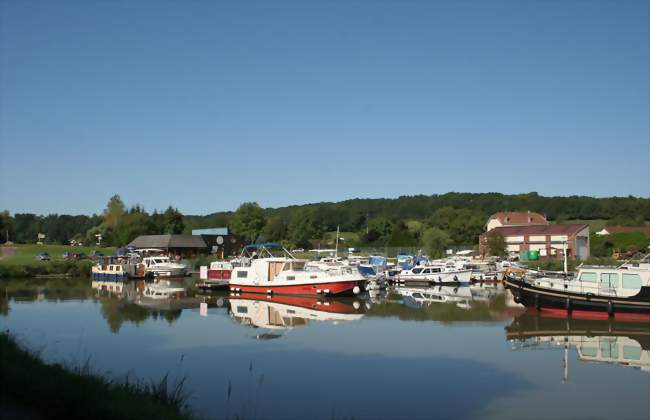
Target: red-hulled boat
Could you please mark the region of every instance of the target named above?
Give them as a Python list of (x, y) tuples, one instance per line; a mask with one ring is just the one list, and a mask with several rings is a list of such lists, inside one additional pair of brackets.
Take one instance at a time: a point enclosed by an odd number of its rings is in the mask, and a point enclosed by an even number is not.
[[(245, 247), (239, 266), (233, 269), (230, 282), (230, 288), (231, 292), (315, 296), (327, 296), (351, 294), (357, 294), (362, 291), (366, 280), (355, 267), (343, 267), (339, 269), (326, 271), (315, 268), (305, 267), (307, 261), (294, 258), (287, 250), (276, 244), (256, 244)], [(277, 254), (282, 253), (282, 256), (276, 256), (273, 252)]]

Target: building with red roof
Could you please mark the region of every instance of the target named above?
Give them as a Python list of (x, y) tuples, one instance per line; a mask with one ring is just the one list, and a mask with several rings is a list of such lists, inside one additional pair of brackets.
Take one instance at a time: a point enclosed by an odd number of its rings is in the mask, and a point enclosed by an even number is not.
[(479, 236), (479, 251), (484, 257), (487, 253), (487, 240), (492, 235), (502, 235), (506, 243), (507, 251), (512, 254), (518, 254), (522, 251), (538, 251), (541, 257), (552, 257), (563, 258), (563, 250), (566, 244), (568, 258), (577, 258), (584, 259), (588, 258), (590, 253), (589, 228), (588, 224), (552, 224), (548, 224), (495, 227)]
[(529, 211), (525, 212), (498, 212), (489, 217), (485, 226), (486, 230), (489, 231), (498, 227), (509, 226), (518, 226), (541, 225), (549, 225), (549, 223), (544, 215), (534, 212)]

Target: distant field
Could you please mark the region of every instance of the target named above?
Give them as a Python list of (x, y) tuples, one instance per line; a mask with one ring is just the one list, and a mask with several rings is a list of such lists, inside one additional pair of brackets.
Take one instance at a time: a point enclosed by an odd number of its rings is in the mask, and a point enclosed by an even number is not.
[[(607, 219), (594, 219), (590, 220), (578, 219), (574, 219), (570, 220), (566, 220), (561, 223), (578, 223), (589, 224), (591, 233), (593, 233), (602, 230), (607, 224), (609, 220)], [(650, 221), (646, 221), (645, 224), (650, 226)]]
[(87, 255), (96, 250), (106, 255), (111, 255), (115, 252), (115, 247), (86, 247), (63, 245), (42, 245), (28, 244), (26, 245), (18, 244), (10, 247), (0, 246), (0, 264), (5, 265), (30, 265), (47, 264), (47, 262), (36, 261), (35, 256), (41, 253), (45, 252), (49, 254), (52, 260), (62, 260), (62, 254), (66, 252), (83, 253)]

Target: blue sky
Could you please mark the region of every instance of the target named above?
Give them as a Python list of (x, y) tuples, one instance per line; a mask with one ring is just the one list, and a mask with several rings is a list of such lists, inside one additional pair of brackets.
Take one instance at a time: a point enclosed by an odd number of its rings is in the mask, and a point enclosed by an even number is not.
[(264, 1), (260, 2), (172, 1), (70, 1), (44, 2), (0, 0), (0, 207), (15, 212), (100, 213), (111, 194), (119, 193), (128, 204), (140, 204), (149, 210), (173, 205), (188, 214), (234, 209), (243, 201), (256, 201), (264, 206), (455, 191), (513, 193), (535, 191), (545, 195), (650, 196), (649, 2), (645, 1)]

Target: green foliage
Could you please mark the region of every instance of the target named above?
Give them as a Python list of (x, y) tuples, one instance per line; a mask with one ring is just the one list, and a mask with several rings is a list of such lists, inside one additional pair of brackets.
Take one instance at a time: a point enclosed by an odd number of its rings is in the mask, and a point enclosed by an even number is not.
[(106, 208), (104, 212), (104, 222), (108, 228), (115, 228), (119, 223), (122, 217), (126, 212), (125, 204), (124, 204), (119, 195), (116, 194), (110, 198)]
[(454, 245), (472, 245), (478, 243), (478, 237), (483, 231), (483, 227), (486, 219), (480, 212), (462, 208), (458, 209), (450, 207), (444, 207), (437, 210), (428, 218), (426, 222), (428, 227), (436, 227), (448, 233)]
[(24, 418), (75, 418), (116, 419), (150, 418), (155, 419), (188, 419), (193, 417), (185, 409), (186, 395), (183, 390), (184, 378), (169, 385), (167, 375), (158, 383), (148, 383), (130, 380), (128, 377), (123, 381), (106, 378), (91, 371), (88, 361), (82, 365), (71, 367), (58, 364), (46, 364), (35, 354), (25, 350), (18, 345), (13, 337), (3, 331), (0, 335), (0, 352), (2, 359), (0, 366), (0, 401), (11, 406), (23, 408), (28, 415)]
[(170, 234), (181, 234), (184, 230), (185, 227), (183, 219), (183, 215), (175, 208), (169, 206), (166, 210), (163, 215), (163, 221), (164, 225), (161, 233)]
[(418, 242), (416, 238), (413, 236), (404, 223), (397, 223), (394, 227), (388, 240), (386, 243), (386, 246), (391, 247), (412, 247), (417, 246)]
[(638, 217), (635, 218), (623, 215), (619, 215), (607, 221), (606, 226), (628, 226), (635, 227), (644, 225), (644, 221), (642, 218)]
[(266, 223), (266, 219), (263, 211), (257, 203), (251, 202), (240, 204), (231, 221), (231, 227), (234, 233), (249, 242), (254, 242), (261, 233)]
[(497, 234), (489, 234), (487, 238), (487, 245), (486, 243), (488, 255), (492, 256), (496, 256), (503, 257), (507, 255), (507, 245), (505, 239), (503, 235)]
[(301, 247), (306, 249), (311, 247), (310, 239), (322, 239), (325, 232), (325, 226), (318, 217), (316, 211), (312, 209), (302, 209), (295, 212), (288, 227), (288, 241), (295, 247)]
[(425, 250), (428, 256), (432, 258), (437, 258), (444, 257), (445, 253), (452, 241), (449, 235), (444, 231), (436, 227), (430, 227), (423, 232), (422, 242)]
[(287, 237), (288, 228), (288, 224), (286, 220), (280, 215), (274, 215), (269, 218), (262, 232), (263, 237), (264, 235), (264, 240), (274, 242), (281, 241)]
[(631, 251), (642, 251), (647, 252), (650, 245), (650, 238), (643, 232), (631, 232), (627, 233), (621, 233), (610, 235), (591, 235), (590, 242), (591, 254), (596, 257), (611, 257), (614, 251), (624, 252)]

